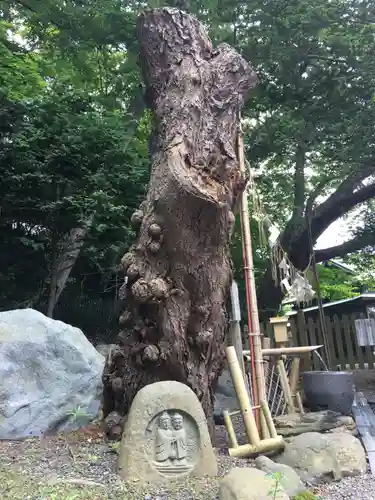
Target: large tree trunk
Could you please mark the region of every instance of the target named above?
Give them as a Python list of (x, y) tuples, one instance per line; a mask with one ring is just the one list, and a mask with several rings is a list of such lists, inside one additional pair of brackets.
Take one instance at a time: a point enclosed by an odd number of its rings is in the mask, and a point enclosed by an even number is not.
[(123, 288), (127, 307), (119, 319), (122, 326), (117, 347), (108, 355), (103, 375), (103, 412), (105, 417), (114, 411), (122, 416), (126, 414), (135, 395), (144, 385), (161, 380), (175, 380), (188, 384), (200, 399), (212, 429), (212, 403), (213, 391), (224, 360), (223, 341), (227, 326), (226, 302), (231, 282), (231, 264), (229, 244), (234, 222), (233, 209), (246, 183), (240, 173), (236, 152), (236, 139), (239, 113), (248, 90), (256, 83), (256, 76), (245, 60), (226, 44), (214, 50), (202, 26), (194, 17), (175, 9), (164, 8), (149, 11), (139, 17), (139, 26), (141, 55), (148, 98), (155, 117), (155, 149), (147, 198), (131, 220), (140, 227), (137, 242), (123, 258), (122, 263), (127, 277)]

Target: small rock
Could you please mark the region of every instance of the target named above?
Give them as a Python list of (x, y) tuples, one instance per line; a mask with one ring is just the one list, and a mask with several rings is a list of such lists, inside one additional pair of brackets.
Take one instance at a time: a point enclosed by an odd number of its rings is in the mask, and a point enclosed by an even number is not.
[(277, 480), (264, 472), (254, 468), (234, 468), (220, 481), (219, 500), (265, 500), (269, 498), (276, 500), (289, 500), (290, 497), (288, 496), (281, 485), (277, 483)]
[(276, 463), (267, 457), (265, 456), (260, 456), (255, 459), (255, 464), (257, 468), (264, 472), (269, 474), (280, 473), (280, 481), (282, 486), (287, 494), (292, 497), (305, 490), (306, 489), (304, 485), (300, 479), (296, 471), (291, 467), (287, 465), (280, 463)]

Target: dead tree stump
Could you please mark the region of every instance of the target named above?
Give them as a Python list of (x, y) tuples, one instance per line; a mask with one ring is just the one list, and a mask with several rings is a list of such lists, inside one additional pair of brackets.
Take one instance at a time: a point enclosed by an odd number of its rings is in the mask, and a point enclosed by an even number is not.
[(233, 209), (247, 182), (240, 173), (236, 150), (239, 113), (249, 89), (256, 84), (256, 75), (246, 61), (230, 46), (223, 44), (214, 49), (203, 27), (195, 17), (175, 9), (164, 8), (148, 11), (139, 17), (139, 36), (142, 66), (150, 106), (154, 114), (155, 140), (148, 196), (131, 218), (138, 235), (136, 243), (121, 260), (126, 276), (122, 291), (126, 306), (120, 318), (121, 329), (117, 347), (107, 357), (103, 377), (103, 413), (110, 421), (114, 414), (125, 416), (137, 392), (148, 383), (164, 380), (175, 380), (189, 385), (201, 400), (212, 434), (213, 428), (212, 396), (224, 359), (223, 341), (227, 327), (226, 303), (231, 282), (230, 241), (235, 219)]

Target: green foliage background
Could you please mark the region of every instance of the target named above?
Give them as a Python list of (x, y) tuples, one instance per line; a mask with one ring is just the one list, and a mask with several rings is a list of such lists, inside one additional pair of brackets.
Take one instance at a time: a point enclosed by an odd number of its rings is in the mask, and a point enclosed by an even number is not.
[[(138, 65), (136, 18), (147, 3), (138, 1), (104, 0), (0, 0), (0, 310), (29, 306), (46, 312), (51, 276), (59, 245), (71, 230), (93, 216), (93, 223), (54, 313), (55, 317), (81, 327), (92, 337), (108, 338), (117, 329), (118, 291), (123, 277), (119, 265), (120, 259), (135, 237), (129, 226), (130, 215), (141, 201), (147, 187), (150, 167), (148, 149), (151, 121), (143, 100), (143, 86)], [(375, 5), (373, 1), (335, 0), (331, 2), (298, 0), (235, 1), (231, 0), (191, 0), (187, 8), (202, 20), (215, 43), (228, 42), (254, 64), (260, 83), (248, 100), (243, 116), (253, 124), (246, 132), (246, 154), (255, 175), (255, 185), (269, 220), (283, 231), (303, 225), (307, 198), (317, 190), (323, 199), (336, 191), (343, 180), (367, 169), (371, 181), (374, 152), (375, 41), (373, 24)], [(352, 223), (351, 232), (356, 244), (355, 252), (340, 253), (359, 270), (355, 279), (332, 269), (320, 268), (321, 291), (325, 300), (337, 300), (359, 293), (361, 282), (372, 288), (374, 267), (373, 247), (375, 238), (372, 195), (360, 203), (362, 212)], [(269, 266), (269, 249), (260, 244), (258, 223), (252, 222), (255, 272), (258, 285)], [(234, 275), (239, 283), (243, 308), (245, 303), (239, 223), (237, 223), (233, 244)], [(345, 213), (350, 215), (353, 206), (349, 203)]]

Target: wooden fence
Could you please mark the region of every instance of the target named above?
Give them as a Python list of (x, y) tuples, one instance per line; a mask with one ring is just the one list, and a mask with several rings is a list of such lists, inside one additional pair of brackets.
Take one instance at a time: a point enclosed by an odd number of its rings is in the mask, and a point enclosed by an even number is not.
[[(320, 348), (319, 352), (330, 369), (338, 370), (361, 369), (375, 369), (375, 346), (360, 346), (358, 344), (354, 320), (367, 317), (363, 314), (357, 314), (337, 316), (325, 316), (325, 320), (327, 335), (327, 342), (324, 341), (322, 330), (319, 319), (314, 319), (310, 317), (306, 319), (302, 313), (290, 318), (290, 345), (296, 346), (325, 344), (328, 352), (329, 363), (327, 363), (327, 355), (324, 348)], [(323, 369), (321, 362), (317, 355), (311, 355), (310, 362), (310, 368), (314, 370), (319, 370)], [(265, 336), (271, 338), (271, 346), (273, 343), (273, 332), (272, 325), (268, 324), (266, 325), (262, 324), (261, 329)], [(243, 334), (244, 349), (248, 349), (249, 342), (247, 336)]]

